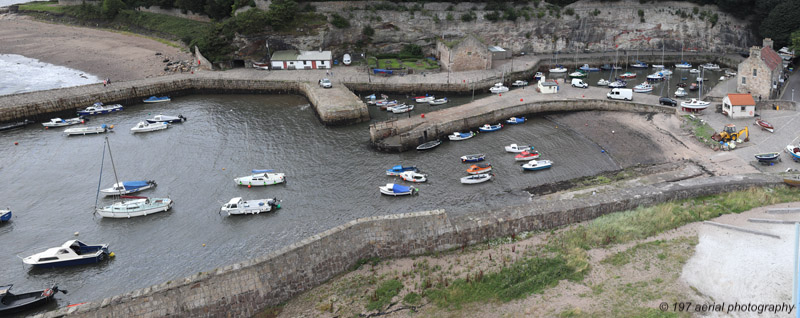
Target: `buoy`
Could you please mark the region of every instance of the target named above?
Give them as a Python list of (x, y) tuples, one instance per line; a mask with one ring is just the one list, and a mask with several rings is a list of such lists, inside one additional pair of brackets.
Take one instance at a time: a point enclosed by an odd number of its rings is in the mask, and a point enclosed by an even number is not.
[(204, 247), (207, 245), (204, 243), (201, 245)]
[(523, 99), (521, 97), (520, 102), (523, 102)]
[(601, 153), (605, 153), (605, 151), (601, 149)]
[(612, 130), (612, 134), (616, 133), (614, 132), (616, 131)]
[(222, 168), (223, 172), (225, 169), (226, 168)]
[(18, 145), (18, 142), (14, 142), (14, 145)]
[(582, 95), (583, 98), (585, 98), (585, 95)]
[(588, 123), (586, 123), (585, 126), (588, 126)]
[(421, 114), (421, 118), (425, 118), (425, 114), (423, 114), (425, 113)]
[(248, 185), (248, 188), (251, 188), (251, 185)]
[(78, 236), (79, 234), (79, 232), (75, 232), (74, 235), (74, 236)]
[(112, 258), (115, 257), (115, 253), (114, 252), (110, 252), (108, 256)]
[(502, 93), (499, 93), (498, 96), (502, 96)]

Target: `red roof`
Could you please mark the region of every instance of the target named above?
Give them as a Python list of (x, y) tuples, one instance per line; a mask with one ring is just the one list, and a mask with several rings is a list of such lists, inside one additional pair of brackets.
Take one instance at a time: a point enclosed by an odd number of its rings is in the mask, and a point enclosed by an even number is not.
[(727, 94), (728, 97), (732, 106), (751, 106), (755, 105), (755, 102), (751, 94)]
[(762, 60), (766, 63), (770, 70), (774, 70), (779, 67), (782, 67), (782, 58), (773, 50), (769, 47), (763, 47), (760, 55)]

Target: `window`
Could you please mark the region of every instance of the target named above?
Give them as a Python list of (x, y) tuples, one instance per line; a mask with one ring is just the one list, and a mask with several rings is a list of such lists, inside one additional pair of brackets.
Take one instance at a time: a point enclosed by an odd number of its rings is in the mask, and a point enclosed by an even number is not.
[(746, 84), (746, 78), (744, 77), (742, 77), (742, 84)]
[(753, 77), (756, 77), (757, 75), (757, 69), (753, 69)]

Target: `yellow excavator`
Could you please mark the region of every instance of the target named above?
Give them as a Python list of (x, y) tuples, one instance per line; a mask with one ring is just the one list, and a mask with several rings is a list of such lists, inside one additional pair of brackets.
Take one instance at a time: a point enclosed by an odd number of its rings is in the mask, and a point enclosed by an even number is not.
[(729, 124), (724, 127), (722, 132), (715, 134), (711, 136), (712, 140), (719, 142), (729, 142), (734, 141), (741, 142), (745, 142), (749, 141), (749, 131), (748, 127), (745, 127), (741, 130), (737, 131), (735, 124)]

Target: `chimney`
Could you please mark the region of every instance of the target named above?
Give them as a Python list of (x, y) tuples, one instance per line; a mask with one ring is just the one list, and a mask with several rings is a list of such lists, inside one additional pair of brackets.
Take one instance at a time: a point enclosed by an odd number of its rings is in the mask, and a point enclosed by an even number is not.
[(758, 46), (752, 46), (750, 49), (750, 57), (756, 58), (760, 58), (760, 52), (761, 48)]
[(770, 49), (774, 49), (773, 46), (773, 40), (770, 38), (764, 38), (763, 41), (763, 47), (769, 47)]

